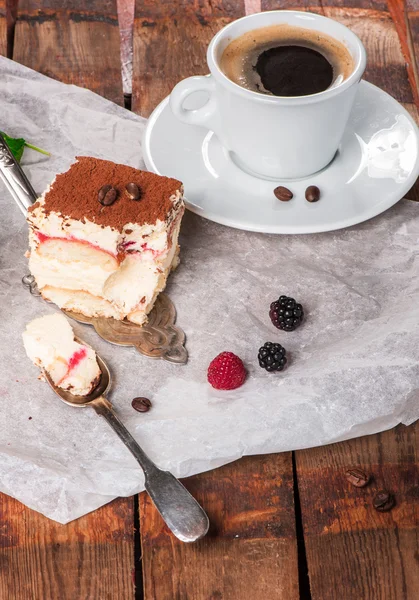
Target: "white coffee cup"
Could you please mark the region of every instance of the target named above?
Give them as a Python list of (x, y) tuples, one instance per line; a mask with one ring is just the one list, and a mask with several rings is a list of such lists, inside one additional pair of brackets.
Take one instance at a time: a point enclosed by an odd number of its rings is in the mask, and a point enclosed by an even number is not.
[[(271, 179), (292, 179), (305, 177), (322, 169), (331, 162), (337, 151), (354, 101), (358, 84), (366, 67), (366, 55), (364, 47), (358, 37), (346, 27), (335, 21), (317, 14), (295, 11), (270, 11), (247, 16), (231, 23), (216, 34), (208, 47), (207, 60), (211, 75), (190, 77), (177, 84), (170, 95), (170, 105), (175, 116), (187, 124), (198, 125), (213, 131), (238, 165), (245, 170), (255, 175)], [(283, 23), (324, 33), (343, 43), (352, 55), (354, 68), (350, 76), (341, 83), (322, 92), (307, 96), (295, 97), (282, 97), (266, 95), (243, 88), (229, 79), (218, 66), (225, 47), (234, 39), (251, 30)], [(208, 99), (205, 105), (195, 110), (187, 110), (184, 106), (187, 97), (199, 91), (207, 91)]]

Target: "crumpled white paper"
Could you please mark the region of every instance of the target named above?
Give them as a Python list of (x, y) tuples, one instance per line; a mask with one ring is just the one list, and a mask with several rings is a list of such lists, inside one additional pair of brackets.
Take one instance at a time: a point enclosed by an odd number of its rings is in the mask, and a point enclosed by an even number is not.
[[(72, 323), (77, 334), (97, 349), (110, 366), (114, 381), (110, 398), (124, 423), (158, 465), (181, 477), (211, 469), (246, 455), (300, 449), (381, 431), (402, 422), (409, 425), (419, 417), (419, 205), (404, 200), (387, 213), (359, 226), (333, 233), (301, 236), (264, 235), (229, 229), (187, 213), (182, 227), (180, 268), (172, 275), (168, 291), (178, 310), (178, 324), (186, 331), (189, 361), (186, 367), (147, 359), (131, 348), (115, 347), (100, 339), (91, 327)], [(55, 311), (55, 307), (29, 295), (20, 280), (28, 271), (24, 253), (28, 245), (25, 219), (4, 188), (0, 187), (1, 216), (0, 321), (1, 359), (0, 382), (0, 490), (63, 524), (100, 506), (117, 496), (128, 496), (143, 490), (142, 470), (103, 419), (90, 410), (73, 408), (61, 403), (46, 384), (37, 380), (38, 371), (26, 357), (20, 336), (28, 320)], [(0, 128), (53, 152), (51, 160), (27, 150), (22, 165), (39, 192), (79, 154), (95, 155), (143, 168), (140, 149), (145, 120), (84, 89), (63, 85), (0, 57)], [(242, 357), (250, 374), (244, 386), (232, 392), (217, 392), (206, 383), (206, 369), (211, 359), (222, 350), (231, 350)], [(272, 326), (268, 317), (269, 303), (285, 292), (303, 303), (307, 317), (303, 327), (292, 333), (281, 333)], [(257, 366), (257, 349), (267, 340), (280, 342), (289, 350), (289, 368), (281, 374), (268, 374)], [(147, 415), (134, 412), (130, 400), (139, 395), (151, 398), (154, 406)]]

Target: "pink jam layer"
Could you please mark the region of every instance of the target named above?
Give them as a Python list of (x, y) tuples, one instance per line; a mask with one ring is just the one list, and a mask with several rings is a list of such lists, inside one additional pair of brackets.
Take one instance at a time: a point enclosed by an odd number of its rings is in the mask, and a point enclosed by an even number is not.
[(86, 358), (87, 352), (86, 347), (81, 347), (79, 350), (75, 351), (68, 361), (67, 366), (67, 370), (65, 374), (57, 383), (59, 386), (65, 379), (69, 377), (71, 373), (78, 365), (82, 360)]
[(82, 244), (86, 245), (98, 251), (103, 252), (115, 258), (117, 258), (115, 254), (105, 249), (86, 240), (82, 240), (77, 238), (73, 236), (64, 237), (54, 236), (49, 236), (44, 234), (40, 232), (37, 232), (36, 235), (40, 243), (44, 243), (50, 240), (59, 240), (65, 242), (70, 242)]
[[(130, 253), (130, 254), (137, 253), (141, 253), (139, 250), (129, 249), (129, 247), (138, 243), (134, 241), (129, 241), (123, 242), (118, 246), (119, 252), (115, 254), (86, 240), (82, 240), (73, 236), (64, 237), (54, 236), (49, 236), (38, 231), (36, 235), (38, 239), (39, 243), (44, 243), (50, 240), (59, 240), (65, 242), (70, 242), (83, 244), (93, 248), (98, 251), (103, 252), (115, 258), (117, 258), (119, 254)], [(151, 252), (154, 257), (158, 257), (163, 254), (167, 250), (158, 251), (148, 247), (145, 242), (141, 247), (142, 252)]]
[(87, 353), (87, 349), (83, 346), (82, 348), (74, 353), (71, 357), (68, 362), (68, 373), (69, 373), (86, 357)]

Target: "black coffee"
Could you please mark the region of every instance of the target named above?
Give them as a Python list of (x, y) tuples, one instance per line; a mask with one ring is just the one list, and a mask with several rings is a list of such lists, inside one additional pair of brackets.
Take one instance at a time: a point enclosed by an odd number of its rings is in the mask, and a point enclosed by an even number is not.
[(289, 97), (294, 96), (305, 96), (321, 92), (342, 82), (353, 72), (354, 63), (350, 52), (342, 43), (327, 35), (316, 31), (284, 24), (280, 24), (250, 31), (231, 41), (221, 54), (220, 67), (227, 77), (242, 87), (264, 94)]
[(277, 96), (304, 96), (321, 92), (329, 88), (334, 79), (333, 67), (325, 57), (318, 51), (302, 46), (291, 45), (270, 48), (259, 55), (255, 68), (261, 80), (264, 89)]

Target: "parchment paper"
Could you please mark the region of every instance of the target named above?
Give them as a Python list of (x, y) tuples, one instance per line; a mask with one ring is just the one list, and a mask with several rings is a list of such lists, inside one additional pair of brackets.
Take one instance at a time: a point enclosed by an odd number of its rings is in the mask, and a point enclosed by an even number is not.
[[(402, 422), (409, 425), (419, 417), (419, 205), (404, 200), (383, 215), (362, 225), (338, 232), (294, 237), (256, 234), (226, 228), (186, 213), (181, 238), (181, 266), (171, 277), (168, 291), (178, 310), (178, 324), (186, 331), (189, 363), (181, 366), (144, 358), (132, 348), (116, 347), (102, 341), (90, 327), (72, 323), (77, 334), (97, 349), (110, 366), (115, 381), (110, 397), (125, 424), (158, 465), (182, 477), (214, 468), (245, 455), (299, 449), (381, 431)], [(66, 523), (119, 496), (131, 495), (143, 489), (143, 475), (137, 464), (105, 422), (91, 410), (67, 407), (37, 377), (38, 371), (26, 357), (20, 335), (29, 320), (57, 309), (30, 295), (20, 282), (28, 270), (24, 253), (27, 248), (27, 223), (5, 189), (1, 186), (0, 357), (0, 489), (56, 521)], [(0, 128), (53, 152), (51, 160), (27, 150), (22, 163), (37, 191), (41, 192), (57, 173), (66, 169), (76, 154), (89, 154), (142, 167), (141, 144), (145, 121), (88, 91), (56, 82), (0, 57)], [(217, 392), (206, 383), (206, 369), (211, 359), (222, 350), (231, 350), (242, 357), (250, 374), (244, 386), (234, 392)], [(307, 316), (304, 326), (292, 334), (281, 333), (272, 326), (268, 317), (269, 303), (285, 292), (303, 303)], [(281, 342), (289, 351), (290, 367), (281, 374), (268, 374), (257, 365), (257, 348), (268, 340)], [(135, 413), (130, 402), (137, 395), (149, 396), (154, 405), (148, 414)]]

